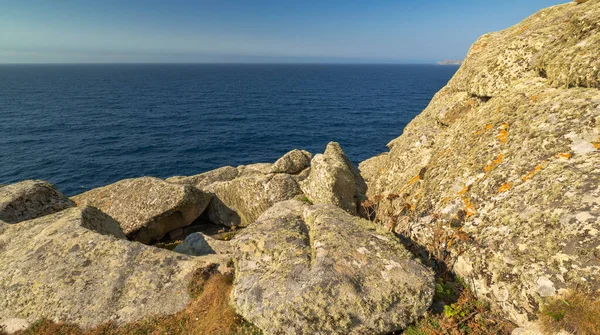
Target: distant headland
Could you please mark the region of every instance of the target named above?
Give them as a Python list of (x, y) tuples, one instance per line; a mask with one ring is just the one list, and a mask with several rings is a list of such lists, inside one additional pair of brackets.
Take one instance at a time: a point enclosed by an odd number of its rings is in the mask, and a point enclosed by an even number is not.
[(437, 65), (460, 65), (462, 64), (462, 60), (444, 60), (443, 61), (439, 61), (438, 60)]

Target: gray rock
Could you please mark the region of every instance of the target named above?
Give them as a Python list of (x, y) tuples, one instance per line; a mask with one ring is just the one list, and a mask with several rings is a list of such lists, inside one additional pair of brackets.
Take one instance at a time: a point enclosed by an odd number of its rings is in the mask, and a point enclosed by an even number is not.
[(302, 150), (294, 149), (283, 156), (276, 161), (271, 168), (269, 172), (276, 173), (280, 173), (295, 174), (300, 172), (306, 168), (310, 163), (312, 156), (309, 152)]
[(236, 168), (229, 166), (225, 166), (220, 168), (196, 175), (192, 176), (174, 176), (167, 179), (164, 181), (177, 184), (191, 184), (201, 189), (215, 182), (232, 180), (238, 176), (238, 171)]
[(364, 199), (364, 195), (366, 191), (366, 185), (357, 168), (353, 166), (337, 142), (330, 142), (327, 146), (324, 154), (318, 154), (312, 159), (309, 176), (300, 183), (301, 188), (305, 195), (315, 204), (333, 204), (343, 209), (352, 214), (357, 214), (358, 204)]
[(188, 235), (183, 242), (178, 245), (174, 250), (176, 252), (193, 256), (201, 256), (211, 254), (227, 254), (231, 252), (230, 242), (217, 240), (199, 232)]
[(74, 323), (85, 328), (92, 327), (111, 320), (120, 323), (132, 322), (148, 316), (173, 314), (183, 309), (190, 300), (186, 289), (193, 272), (212, 263), (220, 264), (226, 269), (227, 257), (216, 255), (192, 258), (188, 256), (126, 240), (117, 222), (94, 207), (77, 207), (14, 225), (0, 226), (0, 240), (2, 244), (0, 255), (0, 327), (19, 319), (21, 323), (47, 318), (62, 322)]
[(190, 224), (205, 210), (211, 199), (211, 195), (202, 191), (192, 185), (182, 185), (169, 183), (157, 178), (149, 177), (126, 179), (110, 185), (88, 191), (72, 198), (79, 206), (95, 206), (118, 221), (126, 235), (131, 239), (147, 244), (154, 240), (158, 240), (171, 231)]
[(51, 184), (45, 181), (37, 180), (28, 180), (13, 184), (0, 187), (0, 220), (10, 223), (16, 223), (27, 220), (58, 212), (71, 207), (75, 207), (75, 203), (61, 193)]
[(272, 163), (255, 163), (253, 164), (245, 165), (241, 165), (237, 167), (238, 173), (238, 177), (244, 177), (260, 175), (264, 175), (270, 173), (271, 169), (273, 165)]
[(369, 222), (350, 215), (346, 212), (332, 205), (319, 205), (311, 206), (299, 201), (291, 200), (276, 204), (262, 215), (256, 222), (241, 232), (232, 241), (235, 245), (236, 276), (232, 297), (239, 313), (268, 334), (352, 334), (385, 333), (402, 329), (422, 315), (431, 303), (434, 291), (433, 273), (416, 261), (394, 236)]
[(302, 193), (296, 181), (289, 175), (284, 174), (266, 175), (259, 173), (237, 178), (231, 181), (214, 183), (205, 189), (215, 196), (208, 208), (208, 213), (212, 222), (227, 226), (246, 226), (253, 222), (265, 211), (277, 202), (294, 198), (297, 195)]

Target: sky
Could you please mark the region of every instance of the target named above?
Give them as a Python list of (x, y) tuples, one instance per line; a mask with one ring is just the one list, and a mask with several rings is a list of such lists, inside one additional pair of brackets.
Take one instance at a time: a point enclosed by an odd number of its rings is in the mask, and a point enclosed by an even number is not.
[(569, 1), (543, 0), (432, 0), (427, 1), (381, 0), (360, 1), (350, 0), (250, 0), (244, 1), (120, 0), (0, 0), (0, 63), (269, 63), (431, 63), (447, 59), (462, 59), (473, 42), (482, 34), (503, 29), (517, 23), (540, 9)]

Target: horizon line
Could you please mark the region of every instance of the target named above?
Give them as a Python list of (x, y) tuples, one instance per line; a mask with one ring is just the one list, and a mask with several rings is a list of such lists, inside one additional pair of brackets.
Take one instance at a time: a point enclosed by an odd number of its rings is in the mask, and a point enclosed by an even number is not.
[(38, 63), (30, 62), (18, 63), (0, 63), (0, 66), (11, 65), (425, 65), (448, 66), (460, 66), (457, 64), (438, 64), (435, 62), (425, 62), (421, 63), (413, 62), (334, 62), (42, 62)]

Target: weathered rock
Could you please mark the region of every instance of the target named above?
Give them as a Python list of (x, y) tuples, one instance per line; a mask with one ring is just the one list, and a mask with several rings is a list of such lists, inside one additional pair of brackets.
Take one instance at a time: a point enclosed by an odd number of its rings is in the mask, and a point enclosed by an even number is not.
[(201, 256), (211, 254), (227, 254), (232, 252), (231, 243), (227, 241), (223, 241), (212, 238), (209, 236), (199, 232), (188, 235), (183, 242), (178, 245), (174, 250), (176, 252), (193, 256)]
[(245, 177), (261, 175), (269, 174), (273, 165), (272, 163), (255, 163), (253, 164), (245, 165), (241, 165), (237, 167), (238, 173), (238, 177)]
[(301, 188), (305, 195), (315, 204), (333, 204), (343, 209), (352, 214), (357, 214), (357, 210), (358, 206), (364, 197), (366, 190), (366, 185), (357, 168), (348, 159), (337, 142), (330, 142), (327, 146), (324, 154), (318, 154), (312, 159), (310, 172), (308, 177), (300, 183)]
[(389, 154), (361, 164), (361, 170), (368, 171), (369, 197), (386, 199), (379, 204), (378, 221), (397, 224), (396, 231), (411, 238), (468, 281), (476, 294), (518, 324), (523, 325), (535, 318), (541, 304), (549, 297), (568, 287), (575, 287), (597, 295), (600, 291), (600, 144), (600, 95), (597, 88), (600, 68), (600, 1), (590, 1), (579, 5), (572, 3), (551, 7), (502, 32), (484, 35), (473, 45), (464, 63), (446, 87), (437, 93), (427, 108), (408, 125), (401, 136), (388, 144)]
[(119, 223), (97, 209), (90, 207), (76, 207), (54, 214), (12, 225), (0, 225), (0, 325), (37, 321), (42, 318), (72, 323), (88, 328), (111, 320), (120, 323), (132, 322), (146, 316), (171, 314), (183, 309), (190, 300), (187, 291), (188, 282), (194, 271), (211, 263), (221, 264), (226, 267), (227, 257), (216, 255), (192, 258), (188, 256), (126, 240)]
[(10, 223), (16, 223), (27, 220), (58, 212), (71, 207), (75, 207), (75, 203), (61, 193), (51, 184), (45, 181), (37, 180), (28, 180), (13, 184), (0, 187), (0, 220)]
[(276, 173), (280, 173), (295, 174), (300, 172), (306, 168), (310, 163), (312, 156), (309, 152), (302, 150), (294, 149), (283, 156), (276, 161), (271, 168), (269, 172)]
[(302, 193), (296, 181), (291, 175), (285, 174), (275, 174), (265, 175), (259, 173), (237, 178), (231, 181), (214, 183), (205, 189), (214, 194), (214, 198), (207, 211), (212, 222), (227, 226), (246, 226), (254, 221), (265, 211), (275, 203), (281, 201), (291, 199), (297, 195)]
[(310, 206), (295, 199), (276, 204), (251, 225), (234, 238), (236, 271), (232, 298), (240, 314), (263, 330), (267, 334), (356, 334), (383, 333), (402, 329), (422, 315), (431, 303), (434, 289), (433, 274), (410, 255), (393, 235), (382, 230), (368, 221), (357, 218), (332, 205), (320, 205)]
[(164, 181), (177, 184), (191, 184), (201, 189), (215, 182), (232, 180), (238, 176), (238, 169), (230, 166), (225, 166), (220, 168), (196, 175), (192, 176), (174, 176), (167, 179)]
[(110, 185), (88, 191), (72, 198), (79, 206), (93, 206), (100, 209), (118, 221), (124, 232), (129, 238), (146, 244), (161, 238), (170, 231), (190, 224), (201, 215), (208, 205), (211, 199), (211, 195), (200, 190), (193, 186), (168, 183), (160, 179), (151, 177), (141, 177), (143, 178), (126, 179)]

